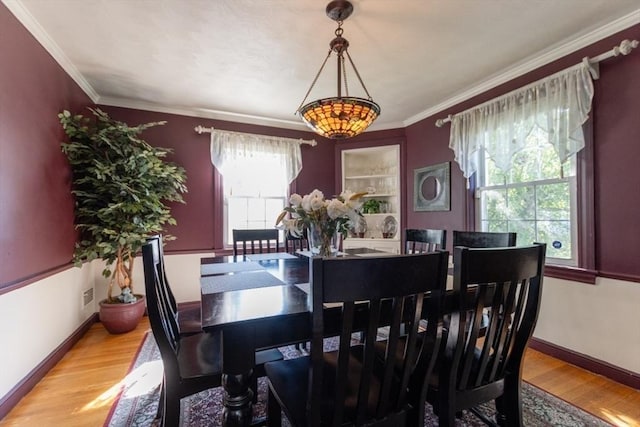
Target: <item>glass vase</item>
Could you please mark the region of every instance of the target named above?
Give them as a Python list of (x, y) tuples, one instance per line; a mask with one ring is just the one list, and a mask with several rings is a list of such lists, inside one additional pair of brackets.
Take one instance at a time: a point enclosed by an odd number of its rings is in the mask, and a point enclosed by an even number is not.
[(308, 234), (308, 238), (311, 251), (314, 256), (317, 255), (325, 257), (337, 256), (338, 250), (338, 240), (339, 234), (335, 227), (322, 227), (313, 223), (309, 225)]

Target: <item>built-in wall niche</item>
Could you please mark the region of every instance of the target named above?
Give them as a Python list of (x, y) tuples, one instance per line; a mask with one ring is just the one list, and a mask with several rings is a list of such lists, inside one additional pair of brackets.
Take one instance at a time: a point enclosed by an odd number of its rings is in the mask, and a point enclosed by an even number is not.
[(363, 219), (353, 226), (348, 238), (342, 243), (345, 249), (366, 247), (394, 253), (400, 253), (401, 245), (401, 226), (400, 222), (401, 214), (400, 189), (400, 145), (385, 146), (342, 150), (342, 190), (367, 193), (363, 198)]

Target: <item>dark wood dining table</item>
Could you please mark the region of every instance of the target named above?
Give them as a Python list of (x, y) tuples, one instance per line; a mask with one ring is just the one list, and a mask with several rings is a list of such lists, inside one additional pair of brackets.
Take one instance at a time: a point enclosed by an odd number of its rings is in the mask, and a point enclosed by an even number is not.
[[(310, 323), (311, 305), (309, 294), (298, 285), (309, 283), (309, 258), (305, 256), (296, 256), (289, 258), (251, 260), (243, 257), (221, 256), (201, 259), (201, 284), (202, 326), (205, 331), (219, 331), (222, 335), (222, 384), (224, 392), (223, 426), (247, 426), (252, 424), (252, 393), (249, 387), (252, 370), (255, 365), (255, 350), (272, 348), (309, 340), (311, 335)], [(265, 271), (282, 282), (281, 284), (237, 290), (211, 291), (206, 285), (214, 275), (238, 275), (239, 279), (256, 272), (245, 270), (224, 273), (208, 272), (214, 264), (246, 262), (259, 263), (260, 271)], [(339, 308), (329, 306), (325, 311), (325, 322), (329, 329), (334, 321), (338, 329)], [(366, 250), (352, 250), (346, 256), (367, 256), (376, 254)], [(224, 271), (226, 266), (217, 265), (218, 271)]]
[[(249, 426), (252, 421), (252, 394), (249, 388), (250, 378), (255, 362), (255, 350), (263, 348), (271, 348), (307, 340), (310, 336), (310, 300), (307, 292), (294, 285), (308, 283), (309, 279), (309, 257), (297, 256), (293, 258), (279, 259), (264, 259), (257, 261), (263, 269), (283, 282), (283, 285), (279, 285), (201, 294), (202, 316), (202, 323), (204, 331), (221, 331), (223, 343), (222, 362), (222, 384), (225, 391), (224, 403), (223, 426)], [(245, 261), (244, 257), (222, 256), (224, 257), (201, 258), (201, 266), (218, 263), (232, 263)], [(234, 275), (254, 274), (250, 271), (233, 272)], [(204, 273), (202, 279), (207, 277)]]

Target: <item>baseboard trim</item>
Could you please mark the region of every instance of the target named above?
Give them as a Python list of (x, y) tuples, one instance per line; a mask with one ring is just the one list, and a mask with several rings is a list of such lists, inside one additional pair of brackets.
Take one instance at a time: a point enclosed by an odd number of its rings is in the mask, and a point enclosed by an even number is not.
[(50, 369), (63, 358), (66, 353), (71, 349), (90, 328), (94, 323), (98, 322), (98, 314), (94, 313), (70, 336), (51, 353), (24, 378), (5, 395), (0, 401), (0, 421), (4, 418), (18, 403), (39, 381), (43, 379)]
[(605, 377), (622, 384), (640, 390), (640, 374), (635, 373), (624, 369), (573, 351), (539, 339), (531, 338), (529, 343), (529, 347), (536, 350), (561, 360)]

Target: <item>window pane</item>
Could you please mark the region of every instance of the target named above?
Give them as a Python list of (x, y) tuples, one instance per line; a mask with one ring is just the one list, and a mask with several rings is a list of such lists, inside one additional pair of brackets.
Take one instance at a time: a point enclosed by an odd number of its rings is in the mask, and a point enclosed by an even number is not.
[(534, 187), (521, 187), (511, 188), (507, 191), (508, 203), (508, 215), (509, 219), (530, 220), (535, 219), (535, 192)]
[(508, 228), (508, 222), (506, 221), (484, 221), (483, 220), (482, 231), (495, 232), (503, 232), (507, 230)]
[(536, 191), (537, 199), (537, 218), (543, 220), (549, 219), (560, 220), (565, 220), (569, 221), (571, 217), (571, 209), (570, 190), (568, 181), (554, 184), (544, 185), (538, 186)]
[[(508, 228), (506, 231), (517, 233), (517, 245), (528, 245), (533, 243), (537, 241), (536, 234), (536, 221), (509, 221)], [(506, 230), (495, 230), (498, 231), (504, 231)]]
[[(246, 213), (247, 219), (249, 221), (264, 221), (265, 217), (265, 204), (263, 199), (257, 198), (249, 198), (248, 201), (248, 209)], [(248, 227), (251, 228), (256, 228), (254, 227)]]
[(567, 259), (571, 259), (572, 255), (571, 240), (571, 225), (570, 221), (540, 221), (538, 224), (538, 241), (541, 242), (547, 243), (547, 256), (549, 257)]
[(242, 198), (229, 198), (227, 201), (227, 219), (230, 229), (237, 228), (244, 228), (246, 221), (245, 213), (247, 210), (247, 203), (246, 199)]
[(265, 200), (265, 215), (267, 219), (267, 224), (273, 227), (278, 216), (282, 211), (285, 206), (284, 202), (284, 198), (275, 199), (277, 198), (270, 198)]
[(508, 218), (507, 211), (506, 190), (484, 190), (481, 192), (483, 211), (483, 220), (492, 221), (505, 220)]

